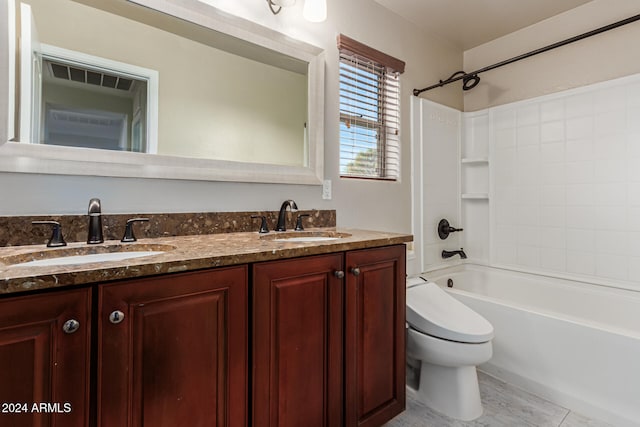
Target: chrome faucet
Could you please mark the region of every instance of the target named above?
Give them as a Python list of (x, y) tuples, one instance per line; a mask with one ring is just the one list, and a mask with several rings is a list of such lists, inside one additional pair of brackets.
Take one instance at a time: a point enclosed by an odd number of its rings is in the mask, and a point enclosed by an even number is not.
[(443, 259), (446, 259), (459, 254), (461, 259), (465, 259), (468, 257), (467, 256), (463, 250), (463, 248), (459, 249), (461, 250), (451, 251), (443, 250), (441, 255)]
[(88, 212), (89, 220), (87, 244), (98, 244), (104, 242), (101, 215), (101, 201), (97, 198), (92, 198), (89, 203)]
[(289, 207), (292, 211), (298, 209), (297, 205), (296, 205), (295, 201), (291, 200), (287, 200), (282, 203), (280, 210), (277, 223), (275, 231), (286, 231), (286, 208)]

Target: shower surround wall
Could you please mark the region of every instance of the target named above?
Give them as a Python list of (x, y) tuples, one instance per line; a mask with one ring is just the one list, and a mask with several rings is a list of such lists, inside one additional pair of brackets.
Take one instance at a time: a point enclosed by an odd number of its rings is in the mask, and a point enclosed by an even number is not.
[[(464, 247), (470, 262), (598, 283), (640, 291), (640, 74), (474, 112), (462, 113), (424, 99), (412, 97), (413, 228), (417, 261), (411, 272), (418, 273), (441, 265), (459, 262), (457, 258), (444, 261), (440, 257), (441, 250)], [(452, 234), (445, 242), (438, 238), (436, 228), (438, 220), (446, 217), (455, 226), (463, 227), (465, 232)]]
[(491, 191), (490, 251), (492, 265), (512, 267), (548, 274), (576, 276), (592, 281), (640, 290), (640, 74), (568, 91), (509, 104), (489, 109), (489, 123)]
[[(415, 261), (409, 263), (409, 274), (417, 274), (435, 267), (460, 263), (458, 255), (443, 261), (441, 254), (443, 250), (456, 250), (463, 247), (470, 260), (485, 264), (489, 262), (489, 156), (488, 115), (486, 111), (475, 113), (464, 113), (422, 98), (412, 97), (411, 106), (412, 176), (412, 210), (413, 214), (412, 231), (415, 243)], [(451, 233), (446, 240), (440, 239), (437, 232), (438, 223), (443, 218), (447, 219), (454, 228), (464, 228), (462, 232)]]
[(459, 257), (453, 257), (445, 261), (441, 256), (442, 250), (456, 250), (460, 248), (460, 233), (453, 233), (445, 240), (440, 239), (437, 232), (438, 222), (445, 217), (455, 228), (460, 227), (459, 174), (461, 111), (444, 106), (422, 98), (411, 97), (412, 199), (412, 233), (414, 237), (415, 261), (408, 263), (408, 274), (417, 274), (441, 263), (450, 264), (459, 262)]

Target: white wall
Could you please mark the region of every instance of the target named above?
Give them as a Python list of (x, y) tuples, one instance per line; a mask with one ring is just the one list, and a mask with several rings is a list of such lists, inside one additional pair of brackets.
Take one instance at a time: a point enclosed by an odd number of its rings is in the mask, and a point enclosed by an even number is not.
[[(322, 200), (320, 186), (279, 185), (108, 178), (0, 173), (0, 215), (64, 213), (85, 213), (89, 197), (100, 197), (103, 202), (103, 212), (162, 212), (276, 210), (285, 198), (294, 198), (302, 209), (336, 209), (339, 226), (407, 232), (411, 231), (410, 129), (409, 108), (411, 90), (440, 77), (462, 66), (462, 52), (422, 33), (412, 24), (389, 12), (372, 0), (328, 0), (328, 21), (318, 24), (308, 23), (301, 18), (302, 2), (276, 16), (272, 15), (264, 1), (250, 0), (225, 1), (244, 17), (294, 37), (322, 47), (326, 52), (325, 125), (325, 177), (333, 182), (333, 200)], [(338, 112), (338, 66), (336, 37), (340, 32), (407, 62), (406, 71), (401, 78), (401, 125), (402, 173), (399, 183), (339, 179)], [(462, 96), (457, 88), (450, 87), (430, 92), (427, 96), (440, 103), (462, 110)], [(366, 18), (355, 18), (363, 13)]]
[[(126, 135), (131, 135), (131, 118), (133, 115), (133, 101), (129, 98), (103, 93), (99, 96), (95, 96), (95, 92), (82, 88), (65, 86), (58, 84), (55, 80), (52, 82), (42, 84), (42, 101), (43, 105), (50, 104), (57, 106), (64, 105), (62, 106), (91, 110), (106, 111), (122, 115), (126, 115), (129, 119), (127, 123)], [(41, 143), (44, 139), (44, 123), (42, 123), (43, 130), (40, 135)], [(87, 146), (78, 140), (80, 146)]]

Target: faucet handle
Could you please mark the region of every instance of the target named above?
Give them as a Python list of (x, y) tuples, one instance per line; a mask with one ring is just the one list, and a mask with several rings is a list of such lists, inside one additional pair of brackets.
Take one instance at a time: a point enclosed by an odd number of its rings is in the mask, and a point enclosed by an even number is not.
[(450, 233), (463, 231), (463, 228), (455, 228), (451, 226), (447, 219), (441, 219), (439, 223), (438, 222), (438, 227), (437, 229), (440, 239), (444, 240), (448, 237)]
[(302, 222), (302, 220), (304, 217), (308, 217), (311, 215), (309, 214), (302, 214), (298, 215), (295, 228), (295, 231), (303, 231), (304, 229)]
[(260, 234), (264, 234), (269, 232), (268, 226), (267, 225), (266, 216), (258, 215), (252, 215), (251, 217), (252, 219), (256, 219), (261, 218), (261, 223), (259, 231)]
[(133, 229), (133, 224), (137, 222), (147, 222), (150, 220), (147, 218), (130, 218), (126, 223), (124, 235), (121, 241), (125, 243), (129, 242), (133, 242), (138, 241), (134, 234)]
[(52, 234), (46, 246), (49, 247), (59, 247), (66, 246), (67, 244), (63, 237), (60, 223), (58, 221), (54, 221), (48, 220), (50, 221), (32, 221), (33, 225), (52, 225)]

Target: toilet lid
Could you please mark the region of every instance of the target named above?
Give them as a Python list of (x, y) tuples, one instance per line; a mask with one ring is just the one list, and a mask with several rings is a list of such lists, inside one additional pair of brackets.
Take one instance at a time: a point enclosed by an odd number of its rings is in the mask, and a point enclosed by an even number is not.
[(407, 302), (407, 321), (411, 327), (419, 331), (432, 336), (452, 341), (467, 343), (480, 343), (490, 341), (493, 337), (493, 327), (486, 319), (450, 295), (436, 284), (430, 282), (407, 288), (406, 298)]

